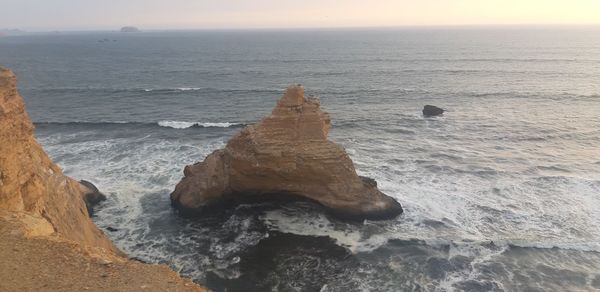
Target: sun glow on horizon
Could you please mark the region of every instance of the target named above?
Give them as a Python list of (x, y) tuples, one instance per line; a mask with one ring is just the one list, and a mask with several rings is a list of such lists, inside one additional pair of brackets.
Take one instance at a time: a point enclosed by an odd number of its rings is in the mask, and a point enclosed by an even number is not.
[(392, 26), (453, 25), (534, 24), (600, 24), (600, 1), (596, 0), (445, 0), (424, 0), (420, 1), (390, 0), (350, 0), (344, 1), (322, 0), (288, 1), (266, 0), (224, 0), (220, 1), (162, 0), (133, 0), (120, 3), (95, 0), (84, 1), (70, 0), (40, 1), (32, 0), (9, 0), (0, 11), (0, 28), (47, 29), (98, 29), (115, 28), (126, 25), (134, 25), (149, 29), (218, 28), (271, 28), (326, 27)]

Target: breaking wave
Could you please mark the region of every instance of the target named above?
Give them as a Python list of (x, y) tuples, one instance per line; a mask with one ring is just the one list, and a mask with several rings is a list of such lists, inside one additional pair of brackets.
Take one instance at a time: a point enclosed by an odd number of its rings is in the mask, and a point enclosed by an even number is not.
[(194, 87), (182, 87), (178, 88), (160, 89), (153, 89), (147, 88), (149, 89), (144, 89), (145, 92), (160, 91), (194, 91), (201, 90), (204, 88)]
[(196, 126), (198, 127), (202, 127), (206, 128), (213, 127), (226, 128), (234, 126), (239, 126), (244, 124), (239, 123), (223, 122), (195, 122), (175, 121), (158, 121), (158, 125), (162, 127), (166, 127), (178, 129), (184, 129)]
[(150, 122), (117, 121), (101, 121), (97, 122), (87, 121), (55, 122), (35, 122), (35, 126), (84, 126), (95, 127), (110, 126), (127, 125), (150, 126), (157, 126), (176, 129), (185, 129), (193, 127), (208, 128), (226, 128), (245, 125), (244, 123), (228, 122), (196, 122), (174, 121), (164, 120), (166, 121)]

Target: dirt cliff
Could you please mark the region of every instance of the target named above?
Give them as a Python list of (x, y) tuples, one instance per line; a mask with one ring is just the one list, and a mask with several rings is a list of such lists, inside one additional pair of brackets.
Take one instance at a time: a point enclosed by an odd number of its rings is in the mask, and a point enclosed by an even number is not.
[(74, 180), (64, 175), (59, 167), (52, 162), (34, 137), (34, 127), (25, 110), (24, 101), (17, 91), (15, 74), (0, 66), (0, 259), (0, 291), (80, 291), (84, 290), (107, 291), (137, 291), (144, 288), (153, 291), (205, 291), (188, 280), (183, 279), (165, 266), (150, 265), (129, 261), (94, 224), (90, 218), (83, 197), (90, 190)]
[(53, 231), (68, 239), (87, 245), (104, 248), (116, 252), (117, 250), (110, 241), (91, 221), (82, 198), (85, 189), (76, 181), (63, 175), (61, 169), (54, 164), (36, 141), (33, 134), (34, 127), (25, 110), (24, 101), (17, 91), (16, 86), (16, 79), (13, 73), (1, 67), (0, 75), (0, 209), (19, 212), (25, 212), (42, 217), (52, 225)]

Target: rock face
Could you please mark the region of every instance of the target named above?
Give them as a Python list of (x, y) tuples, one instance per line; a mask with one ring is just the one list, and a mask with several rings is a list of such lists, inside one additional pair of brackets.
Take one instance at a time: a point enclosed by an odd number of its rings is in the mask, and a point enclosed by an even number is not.
[(166, 266), (144, 264), (128, 260), (93, 223), (89, 217), (84, 200), (97, 201), (101, 193), (90, 182), (79, 183), (63, 175), (60, 169), (52, 162), (33, 136), (33, 126), (25, 110), (23, 100), (16, 90), (16, 78), (8, 69), (0, 68), (0, 291), (139, 291), (207, 291), (189, 280), (181, 278)]
[[(61, 169), (54, 164), (36, 141), (33, 134), (34, 127), (25, 111), (23, 99), (18, 93), (16, 87), (16, 79), (13, 73), (0, 66), (0, 210), (27, 214), (47, 221), (52, 227), (54, 232), (67, 239), (86, 245), (98, 247), (119, 253), (109, 240), (93, 223), (89, 218), (83, 196), (87, 189), (74, 180), (63, 175)], [(42, 223), (35, 226), (47, 226)]]
[(329, 115), (320, 110), (320, 101), (315, 98), (305, 98), (303, 89), (300, 85), (289, 87), (270, 115), (255, 125), (246, 127), (229, 141), (224, 149), (218, 150), (207, 156), (204, 161), (185, 167), (184, 172), (185, 177), (179, 182), (171, 196), (173, 205), (185, 211), (197, 211), (216, 204), (249, 200), (302, 198), (317, 202), (338, 216), (352, 218), (384, 219), (394, 217), (403, 212), (400, 204), (390, 197), (379, 191), (374, 180), (358, 176), (350, 158), (341, 146), (327, 140), (330, 123)]
[(444, 112), (445, 111), (441, 108), (435, 106), (429, 105), (425, 105), (423, 111), (423, 115), (427, 117), (434, 116), (442, 115)]

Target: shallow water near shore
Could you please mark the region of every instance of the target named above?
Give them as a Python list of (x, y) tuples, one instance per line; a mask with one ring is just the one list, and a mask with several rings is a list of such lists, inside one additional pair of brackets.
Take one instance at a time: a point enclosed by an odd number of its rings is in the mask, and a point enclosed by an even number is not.
[[(110, 197), (98, 207), (94, 220), (124, 252), (140, 260), (167, 264), (177, 271), (217, 291), (536, 291), (600, 290), (600, 143), (600, 30), (596, 28), (553, 28), (417, 29), (369, 30), (155, 32), (135, 34), (101, 33), (39, 35), (0, 38), (0, 64), (15, 70), (39, 139), (54, 161), (74, 178), (91, 180)], [(304, 83), (308, 94), (320, 95), (323, 109), (331, 113), (333, 125), (330, 138), (346, 147), (359, 173), (377, 179), (380, 189), (402, 203), (406, 212), (395, 220), (346, 222), (325, 215), (317, 206), (305, 203), (243, 205), (194, 218), (183, 218), (171, 209), (168, 196), (183, 174), (183, 166), (199, 161), (218, 148), (245, 125), (253, 123), (269, 113), (286, 86), (292, 83)], [(423, 118), (419, 110), (427, 103), (448, 109), (442, 117)]]

